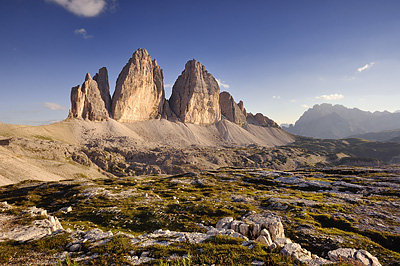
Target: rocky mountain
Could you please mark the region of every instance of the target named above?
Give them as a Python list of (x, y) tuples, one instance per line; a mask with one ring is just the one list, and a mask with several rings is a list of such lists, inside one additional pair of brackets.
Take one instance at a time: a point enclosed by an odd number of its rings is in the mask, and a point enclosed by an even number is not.
[(219, 104), (221, 108), (221, 114), (227, 119), (232, 122), (241, 126), (245, 125), (246, 123), (246, 116), (247, 114), (242, 101), (240, 106), (235, 102), (233, 98), (228, 92), (225, 91), (220, 93), (219, 100)]
[[(89, 73), (87, 73), (85, 79), (84, 83), (80, 86), (73, 87), (71, 91), (71, 107), (69, 115), (70, 118), (80, 118), (89, 120), (94, 121), (103, 121), (109, 119), (109, 112), (103, 99), (102, 94), (106, 98), (108, 83), (106, 86), (104, 78), (100, 78), (101, 84), (101, 91), (96, 80), (92, 79)], [(102, 75), (96, 74), (96, 78), (102, 77)], [(104, 70), (98, 72), (104, 73)]]
[(295, 124), (284, 128), (284, 129), (293, 134), (310, 137), (320, 138), (335, 139), (347, 137), (358, 134), (363, 134), (369, 132), (397, 129), (400, 128), (400, 113), (391, 113), (387, 111), (381, 112), (371, 112), (365, 111), (355, 108), (350, 109), (340, 105), (325, 104), (316, 105), (305, 112)]
[(364, 139), (366, 140), (384, 142), (400, 142), (400, 129), (396, 129), (398, 130), (391, 130), (376, 132), (371, 132), (363, 134), (355, 135), (351, 136), (351, 137)]
[(163, 74), (155, 59), (152, 60), (146, 49), (138, 49), (122, 70), (118, 77), (114, 94), (112, 100), (112, 117), (119, 122), (129, 122), (142, 121), (156, 118), (162, 115), (165, 98), (165, 94), (163, 86)]
[(199, 62), (194, 59), (187, 62), (184, 70), (173, 85), (172, 92), (169, 102), (171, 109), (180, 119), (182, 123), (205, 124), (212, 124), (221, 120), (221, 112), (219, 102), (219, 97), (220, 89), (216, 80), (211, 74), (207, 72), (204, 66)]
[(245, 127), (250, 124), (263, 127), (280, 127), (273, 121), (259, 112), (255, 115), (246, 112), (243, 102), (236, 103), (231, 95), (227, 92), (221, 92), (217, 81), (205, 68), (202, 64), (194, 59), (187, 62), (183, 71), (173, 86), (170, 100), (165, 99), (165, 93), (163, 85), (163, 74), (155, 59), (152, 60), (146, 49), (138, 49), (132, 56), (122, 70), (117, 79), (114, 93), (112, 99), (110, 93), (107, 69), (103, 66), (92, 80), (88, 73), (85, 82), (82, 86), (73, 87), (71, 91), (71, 107), (69, 118), (74, 118), (92, 121), (103, 121), (111, 118), (119, 122), (130, 123), (155, 119), (167, 119), (174, 122), (205, 125), (218, 123), (223, 118), (241, 127)]

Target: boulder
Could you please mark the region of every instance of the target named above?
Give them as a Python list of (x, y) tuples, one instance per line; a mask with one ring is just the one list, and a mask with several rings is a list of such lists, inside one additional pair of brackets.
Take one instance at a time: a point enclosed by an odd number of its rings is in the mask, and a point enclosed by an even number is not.
[(71, 91), (71, 107), (70, 112), (68, 118), (76, 118), (88, 120), (93, 121), (103, 121), (109, 119), (109, 113), (105, 107), (105, 103), (102, 98), (98, 85), (96, 81), (92, 79), (89, 73), (87, 73), (85, 78), (85, 82), (80, 86), (73, 87)]
[(0, 202), (0, 211), (2, 211), (12, 209), (12, 206), (7, 203), (7, 201), (3, 201), (5, 202)]
[(282, 254), (288, 256), (292, 257), (295, 261), (304, 262), (312, 259), (311, 254), (310, 252), (302, 248), (301, 249), (301, 245), (297, 243), (289, 243), (285, 245), (281, 251)]
[(234, 219), (233, 217), (225, 217), (218, 221), (218, 223), (216, 225), (216, 229), (226, 229), (230, 228), (231, 224)]
[(248, 224), (259, 224), (261, 228), (265, 229), (264, 228), (268, 230), (272, 240), (273, 241), (278, 238), (285, 238), (283, 225), (279, 217), (270, 213), (265, 212), (263, 213), (258, 213), (252, 212), (245, 216), (243, 220)]
[(245, 223), (243, 223), (239, 225), (239, 233), (243, 235), (244, 236), (248, 237), (249, 235), (249, 225)]
[(238, 103), (237, 105), (233, 98), (228, 92), (225, 91), (220, 93), (219, 100), (220, 107), (221, 109), (221, 113), (224, 117), (230, 121), (239, 125), (242, 126), (246, 124), (246, 116), (244, 112), (243, 102), (241, 100), (241, 107), (239, 107)]
[(163, 84), (163, 74), (155, 59), (152, 60), (146, 49), (138, 49), (132, 56), (122, 70), (117, 79), (115, 91), (112, 98), (112, 104), (111, 108), (113, 120), (114, 119), (120, 122), (130, 122), (141, 121), (158, 118), (162, 117), (165, 98), (165, 94)]
[(273, 242), (272, 241), (269, 235), (260, 235), (256, 240), (256, 242), (258, 242), (265, 245), (269, 247), (270, 246), (271, 246)]
[(287, 244), (292, 243), (291, 239), (287, 238), (283, 237), (285, 238), (277, 238), (274, 240), (273, 241), (274, 245), (275, 244), (279, 247), (283, 247)]
[(373, 266), (381, 266), (381, 265), (376, 257), (372, 255), (367, 251), (363, 250), (358, 250), (351, 248), (341, 248), (331, 251), (329, 251), (328, 254), (329, 258), (334, 261), (339, 261), (344, 259), (348, 259), (358, 261), (364, 264), (364, 265)]
[(204, 124), (212, 124), (221, 120), (221, 112), (219, 102), (219, 97), (220, 89), (217, 82), (213, 76), (205, 70), (205, 67), (194, 59), (187, 62), (184, 70), (178, 78), (173, 86), (171, 96), (169, 100), (171, 109), (183, 123)]
[(285, 245), (281, 251), (282, 254), (291, 257), (297, 262), (303, 263), (310, 266), (317, 266), (327, 264), (332, 264), (332, 261), (327, 260), (311, 254), (311, 252), (301, 247), (299, 244), (295, 243), (289, 243)]

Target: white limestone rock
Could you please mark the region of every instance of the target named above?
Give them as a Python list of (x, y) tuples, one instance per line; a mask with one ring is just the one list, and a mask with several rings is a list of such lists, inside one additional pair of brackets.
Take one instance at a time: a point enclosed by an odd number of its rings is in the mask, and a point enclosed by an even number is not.
[(217, 222), (216, 227), (216, 229), (226, 229), (230, 228), (231, 224), (234, 219), (233, 217), (225, 217), (223, 218)]
[(152, 60), (146, 49), (138, 49), (132, 56), (122, 70), (117, 79), (115, 91), (112, 98), (112, 104), (111, 108), (113, 120), (114, 119), (120, 122), (128, 122), (143, 121), (162, 117), (165, 99), (165, 94), (163, 84), (163, 74), (155, 59)]
[(341, 248), (331, 251), (329, 251), (328, 254), (329, 258), (334, 261), (339, 261), (342, 259), (349, 259), (356, 260), (364, 264), (364, 265), (373, 266), (381, 266), (381, 265), (376, 257), (372, 255), (367, 251), (363, 250), (357, 250), (353, 248)]

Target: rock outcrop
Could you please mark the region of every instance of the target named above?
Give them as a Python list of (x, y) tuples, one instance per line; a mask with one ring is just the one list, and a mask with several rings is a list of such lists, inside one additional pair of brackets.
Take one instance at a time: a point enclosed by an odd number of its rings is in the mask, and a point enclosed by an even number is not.
[(69, 115), (69, 118), (76, 118), (85, 119), (93, 121), (103, 121), (109, 119), (109, 114), (108, 110), (107, 110), (96, 80), (92, 79), (89, 73), (87, 73), (85, 78), (85, 82), (80, 86), (73, 87), (71, 91), (71, 107)]
[(363, 265), (372, 266), (381, 266), (381, 265), (376, 257), (372, 255), (367, 251), (363, 250), (358, 250), (351, 248), (341, 248), (328, 252), (328, 255), (331, 260), (336, 261), (346, 260), (355, 261), (361, 262)]
[(247, 115), (246, 119), (247, 123), (264, 127), (271, 127), (280, 128), (280, 126), (274, 121), (260, 113), (258, 113), (255, 115), (254, 115), (251, 113), (247, 113)]
[(110, 113), (108, 114), (111, 115), (111, 98), (109, 86), (108, 76), (108, 72), (106, 67), (104, 67), (98, 70), (100, 71), (94, 75), (93, 79), (97, 82), (101, 97), (103, 99), (105, 106), (106, 110)]
[(218, 122), (221, 118), (221, 112), (219, 102), (219, 97), (220, 89), (216, 80), (211, 74), (207, 72), (204, 66), (199, 62), (193, 59), (187, 62), (184, 70), (178, 78), (172, 88), (172, 94), (169, 100), (171, 109), (183, 123), (204, 124), (210, 124)]
[[(33, 206), (22, 212), (21, 215), (26, 215), (30, 217), (34, 220), (26, 225), (15, 223), (17, 216), (11, 215), (6, 215), (0, 216), (0, 223), (7, 221), (14, 222), (14, 227), (10, 230), (6, 230), (0, 231), (0, 242), (8, 240), (12, 240), (21, 242), (25, 242), (42, 238), (51, 234), (64, 231), (62, 226), (57, 217), (48, 214), (46, 210)], [(1, 203), (3, 210), (5, 205), (7, 209), (12, 209), (13, 207), (5, 202)]]
[(112, 118), (120, 122), (129, 122), (142, 121), (161, 117), (163, 110), (165, 99), (165, 94), (163, 86), (163, 74), (155, 59), (152, 60), (146, 49), (138, 49), (122, 70), (118, 77), (114, 94), (112, 100)]
[(225, 91), (220, 93), (219, 100), (220, 107), (221, 109), (221, 113), (224, 117), (230, 121), (239, 125), (242, 126), (246, 124), (246, 115), (245, 110), (243, 106), (243, 102), (241, 101), (240, 100), (241, 106), (240, 106), (235, 102), (233, 98), (228, 92)]

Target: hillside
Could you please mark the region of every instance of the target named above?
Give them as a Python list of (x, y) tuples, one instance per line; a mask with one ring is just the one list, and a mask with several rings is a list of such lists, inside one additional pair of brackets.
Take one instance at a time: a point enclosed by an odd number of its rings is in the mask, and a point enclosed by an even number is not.
[(372, 141), (389, 142), (400, 142), (400, 129), (396, 129), (398, 130), (390, 130), (377, 132), (373, 132), (362, 134), (360, 134), (352, 136), (352, 137), (357, 138), (359, 138)]
[(179, 173), (199, 169), (215, 169), (222, 166), (230, 166), (236, 162), (240, 164), (241, 157), (234, 157), (234, 150), (224, 153), (220, 148), (254, 145), (269, 147), (287, 144), (295, 140), (292, 136), (279, 128), (265, 127), (253, 125), (248, 125), (243, 128), (224, 119), (215, 124), (205, 125), (186, 124), (179, 122), (173, 122), (163, 119), (156, 119), (132, 123), (120, 123), (111, 119), (101, 122), (95, 122), (76, 119), (68, 119), (62, 122), (44, 126), (28, 126), (4, 124), (0, 124), (0, 184), (5, 185), (28, 179), (50, 181), (87, 176), (94, 178), (101, 177), (108, 172), (118, 175), (154, 173)]
[(295, 124), (284, 128), (284, 129), (293, 134), (303, 136), (327, 139), (338, 139), (371, 132), (398, 129), (400, 128), (400, 113), (391, 113), (386, 111), (382, 112), (369, 112), (354, 108), (350, 109), (340, 105), (323, 104), (315, 105), (304, 113)]

